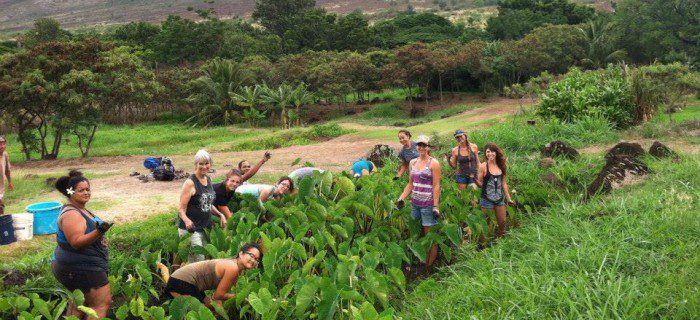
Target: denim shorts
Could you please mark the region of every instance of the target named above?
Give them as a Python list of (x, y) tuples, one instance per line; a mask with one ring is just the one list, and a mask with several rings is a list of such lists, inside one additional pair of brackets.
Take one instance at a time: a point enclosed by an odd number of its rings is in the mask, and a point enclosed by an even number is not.
[(474, 183), (474, 184), (476, 183), (476, 179), (471, 177), (468, 175), (456, 175), (456, 182), (459, 184), (464, 184), (468, 185)]
[(483, 208), (488, 209), (492, 209), (496, 206), (505, 206), (505, 202), (503, 199), (499, 201), (494, 204), (494, 203), (486, 199), (482, 198), (480, 198), (480, 204)]
[(411, 213), (413, 219), (418, 219), (420, 218), (422, 226), (427, 227), (435, 226), (439, 223), (436, 216), (433, 212), (433, 206), (427, 207), (420, 207), (412, 204), (412, 208)]

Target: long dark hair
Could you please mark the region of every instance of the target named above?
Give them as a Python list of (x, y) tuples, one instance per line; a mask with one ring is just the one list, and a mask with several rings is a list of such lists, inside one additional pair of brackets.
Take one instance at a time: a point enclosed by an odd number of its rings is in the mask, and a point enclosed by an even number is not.
[(487, 143), (484, 148), (484, 150), (491, 150), (491, 151), (496, 153), (496, 158), (495, 160), (497, 165), (501, 170), (503, 175), (505, 176), (506, 174), (507, 168), (506, 159), (503, 151), (499, 146), (494, 143)]
[(68, 188), (75, 192), (75, 186), (79, 183), (85, 181), (89, 184), (89, 180), (83, 176), (82, 172), (75, 170), (71, 170), (67, 176), (63, 176), (57, 179), (55, 183), (55, 188), (62, 194), (68, 198), (72, 196), (68, 192)]
[(403, 130), (399, 130), (399, 134), (403, 133), (404, 134), (410, 139), (411, 138), (411, 134), (408, 130), (402, 129)]

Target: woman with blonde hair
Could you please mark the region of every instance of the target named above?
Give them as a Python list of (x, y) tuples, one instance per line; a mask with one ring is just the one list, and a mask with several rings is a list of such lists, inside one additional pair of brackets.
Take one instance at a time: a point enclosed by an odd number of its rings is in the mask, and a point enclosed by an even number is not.
[[(211, 167), (212, 161), (211, 155), (206, 151), (202, 149), (197, 152), (194, 158), (194, 173), (186, 179), (181, 190), (180, 197), (180, 202), (178, 212), (178, 233), (180, 237), (191, 234), (190, 242), (192, 246), (203, 246), (207, 243), (204, 230), (212, 228), (212, 215), (213, 205), (215, 198), (215, 192), (211, 182), (211, 178), (207, 175)], [(204, 255), (190, 255), (189, 262), (200, 261), (204, 259)]]

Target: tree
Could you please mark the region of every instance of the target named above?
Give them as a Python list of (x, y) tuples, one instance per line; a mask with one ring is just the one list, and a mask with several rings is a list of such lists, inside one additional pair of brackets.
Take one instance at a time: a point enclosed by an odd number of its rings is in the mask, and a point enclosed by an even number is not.
[(232, 98), (232, 94), (236, 93), (247, 80), (249, 76), (242, 65), (233, 61), (216, 58), (210, 61), (202, 67), (203, 76), (194, 81), (195, 92), (188, 99), (198, 110), (186, 122), (190, 123), (196, 126), (227, 125), (236, 122), (235, 114), (243, 110), (235, 104)]
[(518, 39), (524, 36), (535, 28), (547, 24), (580, 24), (593, 18), (595, 13), (593, 8), (573, 3), (568, 0), (504, 0), (499, 2), (498, 7), (498, 15), (494, 17), (489, 17), (487, 25), (487, 30), (495, 39)]
[(443, 41), (435, 43), (430, 46), (432, 64), (438, 77), (440, 100), (441, 106), (443, 103), (443, 76), (454, 71), (460, 66), (461, 45), (455, 41)]
[(160, 88), (152, 72), (145, 69), (137, 57), (123, 50), (115, 49), (109, 44), (93, 39), (87, 39), (70, 43), (50, 42), (39, 44), (30, 51), (23, 51), (0, 60), (0, 103), (6, 114), (10, 116), (15, 124), (25, 157), (29, 160), (34, 152), (39, 152), (41, 159), (55, 159), (59, 154), (65, 135), (74, 134), (78, 139), (78, 145), (83, 156), (87, 157), (98, 126), (105, 113), (124, 104), (133, 106), (148, 103)]
[(34, 27), (21, 36), (21, 43), (26, 47), (33, 47), (46, 42), (66, 40), (66, 39), (70, 38), (71, 34), (65, 30), (61, 29), (59, 21), (49, 18), (39, 18), (34, 21)]
[(251, 127), (254, 127), (257, 122), (263, 118), (265, 114), (265, 110), (260, 110), (259, 107), (263, 100), (262, 95), (264, 91), (264, 87), (257, 85), (253, 86), (245, 86), (241, 88), (239, 93), (232, 93), (231, 96), (235, 104), (248, 109), (243, 110), (243, 115)]
[(679, 55), (687, 62), (697, 65), (700, 61), (700, 2), (693, 0), (625, 0), (618, 2), (613, 20), (615, 24), (617, 33), (618, 47), (624, 48), (633, 61), (646, 63), (658, 58), (665, 60), (676, 60)]
[[(289, 124), (287, 120), (287, 107), (291, 104), (292, 96), (294, 88), (287, 84), (284, 83), (275, 89), (269, 88), (263, 92), (263, 97), (264, 101), (268, 103), (271, 108), (274, 116), (275, 111), (279, 111), (282, 127), (286, 129), (289, 128)], [(274, 117), (272, 119), (272, 124), (274, 127)]]
[(411, 114), (413, 118), (425, 111), (417, 108), (412, 104), (413, 96), (412, 87), (424, 88), (425, 97), (427, 102), (430, 78), (434, 69), (431, 59), (431, 52), (424, 43), (415, 43), (398, 48), (395, 52), (391, 63), (385, 66), (382, 70), (382, 82), (385, 84), (406, 86), (408, 93), (409, 103), (411, 107)]
[(353, 53), (348, 56), (340, 60), (337, 67), (337, 71), (346, 81), (357, 94), (359, 102), (365, 100), (364, 93), (379, 89), (378, 81), (380, 80), (379, 70), (372, 62), (368, 56), (356, 53)]
[(113, 37), (124, 44), (135, 46), (150, 46), (162, 29), (158, 26), (147, 22), (131, 22), (127, 24), (119, 26), (114, 32)]
[(171, 64), (199, 61), (216, 56), (220, 52), (225, 25), (221, 21), (215, 20), (210, 20), (199, 23), (195, 23), (194, 21), (171, 15), (161, 25), (161, 31), (155, 38), (154, 50), (159, 61)]
[(330, 47), (334, 50), (364, 51), (373, 46), (376, 42), (376, 36), (372, 33), (367, 20), (361, 11), (357, 10), (345, 16), (341, 16), (337, 18), (336, 24), (334, 32), (336, 36), (334, 41)]
[(296, 125), (299, 126), (301, 125), (301, 109), (302, 107), (311, 103), (314, 101), (314, 94), (306, 88), (309, 87), (304, 83), (300, 83), (293, 91), (291, 100), (292, 104), (296, 109)]
[(622, 62), (626, 57), (626, 51), (623, 49), (616, 49), (615, 45), (617, 44), (616, 34), (613, 29), (613, 24), (609, 23), (606, 19), (599, 18), (599, 19), (589, 21), (583, 24), (577, 26), (577, 30), (584, 36), (586, 49), (585, 52), (585, 57), (580, 63), (587, 68), (603, 68), (606, 64), (611, 63)]
[(393, 19), (379, 22), (374, 25), (371, 29), (377, 35), (378, 41), (378, 46), (384, 48), (392, 48), (416, 42), (422, 42), (429, 43), (444, 40), (453, 39), (459, 37), (462, 32), (461, 27), (453, 25), (450, 21), (445, 18), (432, 13), (421, 13), (419, 14), (402, 14)]
[(256, 20), (269, 31), (282, 37), (286, 31), (293, 27), (293, 20), (295, 16), (300, 14), (315, 7), (315, 0), (257, 0), (252, 17)]

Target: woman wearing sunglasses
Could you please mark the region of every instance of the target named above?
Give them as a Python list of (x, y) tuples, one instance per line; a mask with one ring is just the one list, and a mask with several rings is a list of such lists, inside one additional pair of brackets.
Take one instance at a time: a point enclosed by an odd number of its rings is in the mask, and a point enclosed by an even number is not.
[[(191, 296), (196, 298), (210, 308), (212, 299), (220, 304), (227, 300), (235, 297), (235, 295), (229, 292), (238, 279), (239, 275), (246, 270), (256, 268), (264, 256), (257, 242), (243, 245), (238, 255), (235, 259), (220, 259), (208, 260), (192, 263), (184, 266), (176, 270), (168, 279), (165, 291), (173, 298), (180, 296)], [(211, 298), (207, 297), (205, 291), (214, 290)]]
[(457, 169), (456, 179), (459, 190), (466, 190), (468, 186), (474, 189), (478, 188), (476, 183), (477, 173), (480, 163), (478, 156), (478, 148), (476, 144), (469, 142), (468, 137), (465, 131), (460, 129), (455, 131), (454, 136), (459, 145), (452, 149), (451, 155), (449, 163), (451, 167)]

